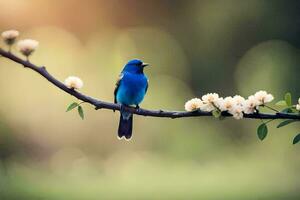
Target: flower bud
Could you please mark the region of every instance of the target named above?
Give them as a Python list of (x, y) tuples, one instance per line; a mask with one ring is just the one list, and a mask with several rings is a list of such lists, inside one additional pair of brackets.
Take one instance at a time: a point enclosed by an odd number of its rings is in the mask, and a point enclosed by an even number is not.
[(39, 44), (39, 42), (35, 40), (30, 39), (26, 39), (24, 40), (20, 40), (17, 45), (17, 46), (19, 50), (23, 55), (27, 57), (29, 56), (35, 51)]
[(67, 87), (71, 89), (81, 89), (83, 86), (83, 81), (79, 78), (74, 76), (70, 76), (66, 78), (64, 82)]
[(19, 32), (15, 30), (10, 30), (2, 32), (2, 34), (1, 35), (5, 43), (10, 46), (14, 44), (16, 40), (16, 39), (19, 35)]

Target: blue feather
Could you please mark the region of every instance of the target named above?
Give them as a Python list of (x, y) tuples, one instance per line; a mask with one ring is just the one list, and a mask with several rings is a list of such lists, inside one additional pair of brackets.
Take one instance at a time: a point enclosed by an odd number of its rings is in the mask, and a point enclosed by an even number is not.
[[(143, 70), (146, 65), (141, 61), (136, 59), (128, 62), (125, 66), (121, 74), (121, 78), (119, 81), (118, 87), (115, 95), (117, 103), (127, 106), (134, 105), (138, 106), (142, 102), (147, 91), (148, 83), (147, 76), (143, 72)], [(131, 137), (132, 125), (132, 114), (127, 112), (122, 109), (121, 111), (121, 115), (118, 134), (120, 138), (124, 135), (127, 140)]]
[(125, 72), (127, 71), (123, 72), (123, 76), (118, 89), (116, 97), (118, 103), (120, 103), (126, 105), (137, 105), (141, 103), (144, 98), (146, 92), (147, 82), (147, 77), (143, 74), (139, 74), (127, 72)]

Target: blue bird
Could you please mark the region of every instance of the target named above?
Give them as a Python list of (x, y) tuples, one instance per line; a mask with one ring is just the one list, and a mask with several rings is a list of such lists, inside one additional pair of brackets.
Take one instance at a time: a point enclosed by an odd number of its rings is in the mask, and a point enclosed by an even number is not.
[(114, 92), (114, 102), (121, 104), (120, 115), (119, 125), (118, 130), (118, 136), (121, 140), (123, 136), (128, 141), (132, 136), (132, 129), (133, 117), (132, 113), (124, 111), (124, 106), (130, 106), (135, 105), (138, 110), (139, 105), (143, 100), (148, 88), (148, 81), (147, 77), (144, 73), (144, 67), (148, 66), (148, 64), (144, 63), (141, 60), (135, 59), (131, 60), (126, 64), (118, 78)]

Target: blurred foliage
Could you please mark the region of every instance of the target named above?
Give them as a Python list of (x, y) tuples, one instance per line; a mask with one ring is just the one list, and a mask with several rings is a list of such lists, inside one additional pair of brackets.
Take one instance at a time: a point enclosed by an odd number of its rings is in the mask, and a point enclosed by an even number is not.
[[(0, 59), (0, 160), (0, 199), (56, 199), (273, 199), (299, 199), (299, 150), (300, 146), (289, 143), (299, 129), (297, 122), (277, 130), (275, 124), (269, 127), (268, 137), (263, 141), (257, 140), (256, 129), (261, 121), (247, 120), (237, 121), (230, 119), (219, 121), (213, 118), (181, 119), (175, 120), (135, 116), (133, 141), (127, 143), (117, 140), (116, 134), (119, 114), (104, 110), (97, 111), (84, 103), (85, 121), (72, 112), (65, 113), (65, 109), (74, 99), (52, 86), (40, 76), (5, 59)], [(260, 0), (246, 1), (232, 0), (200, 1), (158, 0), (144, 1), (132, 0), (90, 1), (69, 0), (55, 1), (45, 0), (0, 0), (0, 30), (17, 29), (22, 33), (21, 38), (32, 38), (40, 41), (40, 47), (31, 59), (34, 63), (46, 66), (50, 73), (62, 81), (69, 75), (79, 76), (84, 82), (83, 93), (108, 101), (113, 101), (113, 90), (117, 76), (128, 59), (139, 58), (152, 65), (146, 71), (150, 81), (150, 87), (142, 108), (182, 110), (186, 99), (209, 92), (218, 92), (222, 96), (238, 94), (246, 96), (260, 89), (264, 89), (275, 95), (277, 102), (288, 91), (294, 94), (294, 102), (300, 93), (299, 76), (300, 17), (298, 1)]]

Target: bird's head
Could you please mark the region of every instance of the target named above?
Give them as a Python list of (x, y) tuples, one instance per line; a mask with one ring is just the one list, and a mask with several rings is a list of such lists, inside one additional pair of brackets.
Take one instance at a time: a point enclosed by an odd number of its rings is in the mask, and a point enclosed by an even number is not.
[(143, 62), (142, 61), (137, 59), (132, 59), (134, 60), (130, 60), (125, 66), (123, 71), (134, 73), (143, 73), (143, 71), (144, 67), (148, 66), (148, 64)]

